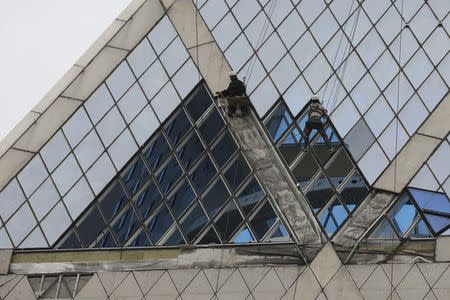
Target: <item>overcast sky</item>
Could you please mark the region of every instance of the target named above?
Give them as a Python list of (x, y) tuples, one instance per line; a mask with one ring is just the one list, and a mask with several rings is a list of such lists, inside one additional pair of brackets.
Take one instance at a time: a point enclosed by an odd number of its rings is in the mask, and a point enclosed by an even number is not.
[(1, 104), (0, 115), (0, 140), (4, 138), (15, 126), (51, 88), (130, 2), (132, 0), (0, 0), (0, 9), (1, 13), (0, 28), (0, 99)]

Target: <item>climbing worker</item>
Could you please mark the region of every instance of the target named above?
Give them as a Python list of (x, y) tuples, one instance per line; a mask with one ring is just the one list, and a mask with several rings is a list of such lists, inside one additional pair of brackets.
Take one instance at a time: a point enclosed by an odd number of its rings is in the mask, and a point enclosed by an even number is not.
[[(243, 116), (245, 116), (248, 112), (248, 105), (244, 104), (247, 101), (242, 101), (238, 98), (246, 97), (246, 89), (245, 85), (242, 81), (238, 79), (236, 72), (232, 71), (229, 74), (230, 82), (228, 88), (222, 91), (216, 92), (216, 95), (220, 97), (228, 98), (228, 116), (232, 116), (236, 111), (236, 109), (238, 106)], [(232, 100), (239, 100), (237, 101), (230, 101)], [(235, 99), (229, 99), (231, 98), (237, 98)]]
[(305, 140), (305, 144), (303, 150), (306, 151), (309, 144), (309, 139), (312, 129), (316, 129), (323, 138), (328, 147), (329, 151), (334, 152), (329, 139), (325, 131), (324, 126), (321, 119), (322, 117), (327, 118), (327, 110), (323, 106), (319, 100), (319, 96), (313, 95), (311, 99), (311, 103), (308, 108), (308, 119), (305, 126), (304, 131), (305, 136), (306, 134)]

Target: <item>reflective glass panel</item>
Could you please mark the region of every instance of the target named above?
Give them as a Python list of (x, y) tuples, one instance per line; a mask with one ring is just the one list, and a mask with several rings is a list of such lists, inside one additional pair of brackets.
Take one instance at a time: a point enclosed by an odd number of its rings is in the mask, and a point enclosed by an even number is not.
[(231, 156), (237, 149), (237, 147), (233, 139), (228, 131), (226, 131), (222, 136), (220, 140), (214, 147), (212, 151), (213, 156), (216, 161), (221, 167), (228, 161)]
[(64, 242), (57, 248), (64, 249), (74, 249), (81, 248), (82, 246), (76, 235), (74, 231), (71, 230)]
[(255, 240), (247, 227), (244, 227), (243, 229), (239, 231), (239, 232), (232, 240), (233, 243), (245, 243), (254, 242)]
[(224, 123), (218, 111), (214, 108), (212, 112), (207, 118), (200, 126), (199, 129), (200, 131), (202, 136), (207, 143), (210, 144), (219, 133), (222, 128), (223, 128), (224, 124)]
[(425, 213), (425, 217), (431, 225), (432, 228), (435, 233), (438, 233), (449, 226), (450, 226), (450, 218), (445, 217), (441, 216), (433, 215)]
[(410, 227), (418, 214), (414, 205), (407, 194), (404, 194), (400, 200), (392, 210), (389, 214), (389, 216), (399, 231), (400, 233), (404, 234)]
[(194, 192), (187, 181), (186, 179), (185, 181), (180, 184), (175, 192), (168, 200), (168, 204), (170, 207), (173, 213), (175, 218), (178, 218), (195, 198), (195, 196)]
[(149, 166), (154, 173), (170, 154), (170, 149), (165, 139), (162, 134), (158, 134), (153, 140), (144, 150), (144, 154), (149, 165)]
[(165, 131), (172, 145), (176, 145), (184, 136), (191, 127), (191, 125), (184, 111), (183, 110), (179, 110), (179, 111), (176, 115), (165, 127)]
[(306, 185), (317, 172), (319, 169), (319, 167), (315, 160), (310, 152), (308, 152), (302, 155), (304, 156), (302, 157), (300, 162), (294, 167), (292, 171), (294, 175), (297, 182), (297, 187), (303, 190)]
[(182, 175), (182, 171), (177, 161), (172, 154), (170, 159), (169, 157), (169, 162), (164, 166), (156, 176), (161, 192), (165, 194), (168, 193), (173, 186), (181, 176)]
[(268, 241), (289, 241), (290, 239), (289, 234), (287, 230), (284, 225), (280, 223), (277, 227), (273, 232)]
[(368, 239), (373, 240), (397, 240), (398, 242), (398, 238), (392, 227), (387, 219), (383, 218), (383, 219), (378, 225), (375, 230), (371, 233)]
[(202, 84), (194, 92), (189, 98), (186, 105), (188, 111), (192, 117), (194, 121), (194, 122), (198, 120), (212, 103), (211, 98), (208, 92), (203, 84)]
[(242, 221), (242, 217), (233, 201), (231, 201), (224, 209), (222, 214), (215, 223), (218, 230), (224, 241), (228, 241), (233, 233)]
[(200, 193), (205, 189), (207, 185), (216, 173), (216, 169), (214, 167), (212, 162), (208, 156), (205, 156), (193, 172), (191, 173), (190, 178), (194, 184), (194, 188)]
[(140, 221), (137, 216), (137, 214), (131, 206), (128, 206), (121, 215), (115, 220), (113, 226), (112, 224), (112, 229), (119, 243), (119, 246), (123, 246), (125, 243), (132, 235), (139, 225)]
[(99, 236), (95, 241), (90, 247), (101, 248), (117, 247), (117, 245), (112, 235), (109, 230), (105, 230), (104, 232), (99, 235)]
[(99, 203), (101, 210), (106, 221), (109, 222), (120, 210), (127, 202), (127, 198), (124, 191), (119, 183), (116, 181), (109, 189), (107, 193), (103, 196)]
[(213, 228), (210, 228), (204, 235), (201, 239), (198, 244), (219, 244), (221, 243), (215, 232)]
[(225, 173), (224, 175), (228, 183), (232, 190), (236, 190), (238, 186), (240, 186), (245, 179), (249, 174), (250, 173), (250, 169), (246, 161), (242, 155), (243, 154), (239, 154), (237, 158), (228, 169)]
[(150, 181), (140, 194), (134, 199), (136, 207), (140, 213), (143, 219), (146, 219), (153, 211), (160, 202), (161, 200), (161, 195), (157, 189), (156, 184), (152, 181)]
[(208, 191), (206, 193), (202, 198), (205, 207), (208, 213), (209, 213), (213, 218), (228, 198), (229, 196), (228, 190), (226, 188), (222, 180), (220, 178), (217, 182), (213, 184), (211, 189)]
[(410, 192), (420, 208), (427, 210), (449, 214), (450, 214), (450, 202), (446, 195), (444, 194), (433, 192), (422, 190), (412, 188), (408, 188)]
[(335, 194), (330, 182), (328, 180), (323, 174), (319, 174), (321, 175), (316, 179), (308, 189), (306, 195), (314, 211), (316, 212), (326, 205), (331, 197), (331, 196)]
[(151, 241), (153, 241), (156, 245), (156, 243), (169, 228), (174, 222), (174, 221), (167, 208), (164, 204), (162, 207), (155, 217), (148, 222), (147, 227), (150, 237)]
[(77, 232), (81, 242), (87, 248), (96, 238), (101, 231), (103, 231), (105, 224), (103, 220), (97, 207), (95, 205), (86, 215), (76, 226)]
[(145, 183), (148, 179), (150, 175), (141, 157), (139, 155), (132, 164), (131, 166), (127, 168), (125, 172), (121, 176), (122, 181), (126, 187), (130, 195), (134, 196)]
[(332, 162), (327, 168), (326, 172), (331, 181), (335, 187), (341, 186), (340, 185), (354, 167), (351, 160), (342, 147), (335, 155)]
[(281, 103), (277, 107), (268, 121), (267, 120), (266, 126), (268, 130), (274, 141), (277, 141), (288, 127), (292, 124), (292, 118), (285, 104)]
[(264, 194), (264, 192), (259, 184), (255, 178), (253, 177), (250, 181), (239, 194), (237, 197), (237, 200), (240, 206), (243, 210), (245, 214), (249, 214), (255, 206), (263, 198)]
[(251, 225), (256, 236), (258, 240), (261, 240), (263, 237), (275, 222), (277, 220), (277, 216), (274, 211), (269, 202), (267, 201), (263, 206), (256, 214), (250, 222)]
[[(314, 137), (311, 139), (312, 143), (312, 147), (314, 151), (319, 158), (319, 159), (322, 164), (326, 164), (331, 157), (332, 157), (334, 153), (330, 153), (329, 149), (325, 141), (321, 135), (316, 131), (318, 130), (313, 130), (311, 134)], [(335, 150), (339, 148), (340, 142), (337, 136), (330, 126), (324, 131), (329, 139), (331, 147)]]
[(421, 219), (414, 227), (411, 231), (409, 237), (416, 238), (427, 238), (432, 237), (432, 235), (428, 229), (428, 228), (424, 221)]
[(182, 231), (185, 233), (186, 237), (189, 242), (193, 242), (192, 241), (208, 222), (206, 215), (200, 205), (197, 204), (192, 211), (190, 211), (186, 218), (182, 221), (181, 226)]
[(185, 242), (178, 228), (175, 228), (175, 230), (172, 234), (164, 243), (165, 246), (175, 246), (185, 244)]
[(144, 230), (141, 230), (140, 232), (134, 239), (131, 243), (130, 246), (135, 247), (142, 247), (151, 246), (151, 244)]
[(183, 163), (186, 169), (188, 170), (196, 159), (198, 159), (201, 155), (204, 149), (204, 148), (200, 140), (195, 132), (194, 133), (190, 135), (185, 143), (178, 149), (177, 153), (180, 159)]
[(340, 193), (341, 198), (347, 206), (347, 207), (350, 212), (354, 210), (364, 199), (369, 193), (368, 187), (366, 185), (364, 180), (358, 171), (355, 171), (350, 178), (344, 185)]
[(288, 164), (289, 166), (302, 150), (302, 136), (298, 128), (294, 126), (287, 134), (279, 145), (279, 149), (287, 164)]

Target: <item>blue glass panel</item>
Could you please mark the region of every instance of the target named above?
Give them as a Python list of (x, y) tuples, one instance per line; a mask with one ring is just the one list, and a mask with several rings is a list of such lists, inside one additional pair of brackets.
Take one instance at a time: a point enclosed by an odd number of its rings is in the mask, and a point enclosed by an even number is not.
[(340, 195), (345, 204), (346, 204), (349, 211), (353, 211), (367, 196), (369, 193), (368, 187), (367, 187), (363, 178), (357, 170), (351, 177), (344, 185), (340, 193)]
[(306, 123), (308, 119), (308, 115), (309, 114), (305, 113), (297, 120), (297, 126), (298, 124), (299, 128), (303, 130), (306, 126)]
[(176, 192), (168, 199), (168, 203), (173, 213), (175, 218), (178, 218), (195, 198), (195, 196), (194, 192), (187, 181), (185, 180), (178, 188)]
[(178, 228), (176, 228), (174, 232), (172, 234), (166, 241), (164, 244), (166, 246), (175, 246), (185, 244), (185, 242)]
[(275, 230), (271, 236), (271, 240), (273, 239), (280, 240), (284, 240), (285, 237), (287, 241), (289, 238), (289, 234), (287, 230), (284, 225), (285, 224), (280, 224), (276, 230)]
[(252, 210), (255, 205), (263, 198), (264, 194), (264, 193), (261, 187), (255, 178), (253, 177), (251, 180), (239, 194), (237, 197), (237, 200), (240, 206), (243, 210), (245, 214), (249, 214)]
[(290, 165), (293, 161), (302, 151), (302, 136), (298, 128), (294, 126), (288, 133), (285, 137), (284, 139), (278, 147), (287, 164)]
[(274, 211), (269, 202), (266, 202), (263, 206), (256, 214), (250, 222), (251, 225), (254, 233), (255, 233), (257, 240), (261, 240), (263, 237), (275, 222), (278, 218)]
[(414, 199), (420, 208), (427, 210), (449, 214), (450, 214), (450, 202), (446, 195), (441, 193), (426, 191), (413, 188), (409, 188), (409, 190)]
[(105, 228), (105, 224), (97, 207), (93, 206), (90, 210), (78, 224), (77, 223), (76, 229), (79, 237), (84, 247), (88, 247), (97, 237)]
[(220, 141), (214, 146), (214, 149), (212, 149), (212, 153), (214, 158), (221, 168), (228, 160), (229, 160), (231, 156), (237, 149), (237, 147), (233, 139), (228, 131), (222, 136), (222, 137)]
[(178, 149), (177, 153), (180, 159), (183, 163), (185, 168), (188, 170), (192, 165), (201, 155), (204, 149), (204, 148), (197, 135), (194, 133), (186, 142), (185, 144)]
[(190, 211), (186, 218), (182, 221), (181, 225), (181, 229), (184, 233), (188, 241), (192, 242), (197, 235), (204, 227), (208, 222), (206, 215), (200, 205), (197, 204), (192, 211)]
[(221, 243), (217, 235), (213, 229), (214, 228), (210, 228), (202, 238), (199, 242), (199, 244), (219, 244)]
[(410, 233), (410, 237), (415, 238), (428, 238), (432, 237), (432, 235), (428, 229), (428, 228), (424, 221), (422, 220), (420, 220), (414, 227)]
[(241, 223), (243, 219), (236, 206), (232, 200), (225, 208), (222, 215), (218, 219), (215, 224), (217, 229), (219, 233), (222, 237), (225, 242), (228, 242), (234, 232)]
[(213, 217), (214, 217), (229, 197), (229, 193), (221, 179), (219, 179), (206, 194), (202, 197), (204, 205), (208, 213)]
[(137, 214), (134, 209), (128, 206), (119, 218), (117, 218), (112, 226), (112, 229), (119, 243), (119, 246), (123, 246), (125, 243), (135, 231), (139, 225), (140, 221), (137, 216)]
[(183, 110), (179, 110), (179, 111), (175, 117), (165, 126), (165, 131), (172, 145), (176, 145), (185, 135), (191, 127), (191, 124), (188, 119), (184, 111)]
[(138, 191), (144, 184), (148, 179), (150, 175), (141, 157), (139, 155), (132, 164), (128, 167), (126, 171), (122, 173), (121, 178), (130, 195), (134, 196)]
[(177, 181), (181, 176), (182, 174), (182, 170), (173, 155), (172, 155), (170, 159), (168, 164), (156, 175), (160, 188), (161, 192), (165, 194), (170, 191), (170, 190)]
[(214, 108), (213, 111), (203, 123), (199, 128), (201, 134), (205, 141), (209, 144), (213, 141), (215, 137), (217, 137), (219, 133), (222, 129), (224, 127), (224, 123), (218, 111)]
[(450, 226), (450, 218), (445, 217), (441, 216), (433, 215), (425, 213), (425, 217), (430, 224), (434, 232), (437, 233), (449, 226)]
[(132, 242), (130, 245), (130, 246), (135, 247), (142, 247), (151, 246), (151, 244), (144, 230), (141, 230), (141, 231), (137, 236)]
[(399, 231), (403, 234), (409, 229), (418, 214), (415, 207), (407, 194), (404, 194), (400, 200), (389, 214), (389, 216)]
[(334, 233), (337, 229), (336, 223), (333, 219), (333, 217), (329, 208), (327, 208), (319, 215), (319, 219), (326, 232), (329, 236), (333, 235)]
[(292, 124), (292, 118), (285, 104), (283, 102), (276, 107), (274, 112), (270, 118), (267, 122), (266, 126), (270, 134), (274, 141), (277, 141), (288, 127)]
[(155, 244), (170, 227), (174, 222), (174, 221), (167, 208), (164, 204), (163, 206), (157, 214), (147, 225), (147, 229), (148, 229), (151, 241)]
[(312, 184), (306, 193), (307, 198), (310, 204), (313, 209), (321, 209), (327, 204), (330, 199), (334, 194), (334, 191), (330, 183), (326, 177), (322, 173)]
[(331, 235), (340, 227), (347, 218), (348, 214), (343, 205), (336, 199), (332, 204), (325, 209), (319, 216), (320, 221), (323, 226), (328, 234)]
[(200, 85), (193, 93), (189, 98), (186, 105), (188, 111), (192, 117), (194, 121), (197, 121), (203, 114), (207, 109), (207, 108), (211, 106), (212, 102), (209, 92), (206, 89), (204, 85)]
[(191, 173), (190, 178), (192, 181), (197, 192), (200, 193), (205, 189), (207, 185), (215, 175), (216, 174), (216, 170), (213, 165), (213, 164), (208, 156), (207, 156), (203, 158), (203, 159), (193, 172)]
[(243, 157), (240, 153), (237, 158), (227, 170), (224, 175), (230, 187), (233, 191), (237, 189), (239, 185), (243, 184), (242, 183), (249, 174), (250, 173), (250, 169), (247, 163)]
[(108, 222), (120, 211), (122, 207), (124, 207), (127, 202), (127, 198), (123, 189), (120, 184), (116, 180), (112, 185), (105, 194), (100, 201), (99, 205), (105, 219)]
[(153, 140), (144, 150), (144, 154), (151, 170), (155, 172), (167, 158), (170, 154), (170, 149), (165, 138), (159, 133)]
[(104, 248), (117, 247), (116, 243), (114, 240), (112, 235), (109, 230), (105, 230), (105, 232), (101, 234), (92, 247), (97, 248)]
[(394, 230), (390, 224), (387, 219), (383, 218), (382, 220), (368, 238), (368, 239), (375, 240), (393, 240), (398, 241), (398, 238)]
[(152, 180), (143, 190), (139, 196), (135, 198), (136, 207), (140, 213), (143, 219), (147, 219), (153, 211), (160, 202), (161, 198), (159, 191), (158, 191), (155, 183)]
[(235, 237), (232, 241), (232, 242), (237, 243), (246, 243), (253, 242), (255, 241), (247, 227), (244, 227)]

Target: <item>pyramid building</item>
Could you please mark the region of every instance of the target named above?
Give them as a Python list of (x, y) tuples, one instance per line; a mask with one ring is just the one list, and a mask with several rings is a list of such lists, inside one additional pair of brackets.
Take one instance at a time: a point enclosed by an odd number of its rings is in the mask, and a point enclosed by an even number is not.
[[(436, 0), (133, 0), (79, 60), (0, 144), (0, 299), (366, 299), (448, 299), (450, 291), (450, 1)], [(233, 70), (245, 82), (252, 109), (246, 117), (229, 117), (223, 104), (213, 96), (228, 85), (228, 73)], [(305, 131), (311, 95), (318, 94), (329, 114), (322, 121), (331, 146), (313, 129), (307, 148)]]

